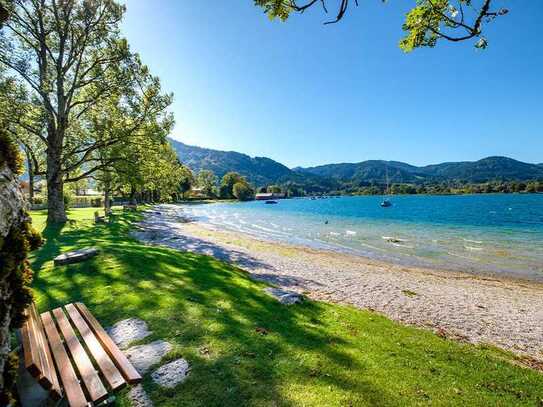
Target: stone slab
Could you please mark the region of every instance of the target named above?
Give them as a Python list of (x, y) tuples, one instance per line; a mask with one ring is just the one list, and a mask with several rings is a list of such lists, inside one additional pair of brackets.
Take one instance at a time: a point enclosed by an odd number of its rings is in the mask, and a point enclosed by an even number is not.
[(125, 354), (132, 364), (140, 374), (144, 374), (154, 365), (158, 364), (166, 354), (170, 352), (172, 348), (171, 344), (162, 340), (158, 340), (148, 344), (140, 345), (132, 347), (124, 351)]
[(98, 254), (98, 248), (90, 247), (80, 249), (64, 253), (54, 258), (54, 265), (63, 265), (80, 262), (86, 260), (95, 256)]
[(130, 399), (132, 407), (153, 407), (153, 403), (141, 384), (137, 384), (131, 388), (128, 394), (128, 398)]
[(126, 349), (130, 344), (132, 342), (143, 339), (153, 333), (148, 330), (146, 322), (137, 318), (131, 318), (119, 321), (112, 326), (106, 329), (107, 332), (120, 349)]
[(152, 380), (157, 384), (163, 387), (170, 388), (174, 387), (185, 380), (189, 374), (190, 370), (190, 366), (186, 360), (181, 358), (168, 363), (162, 366), (151, 374)]
[(292, 291), (285, 290), (278, 288), (269, 287), (264, 289), (264, 291), (278, 300), (281, 304), (288, 305), (299, 303), (303, 302), (303, 295)]

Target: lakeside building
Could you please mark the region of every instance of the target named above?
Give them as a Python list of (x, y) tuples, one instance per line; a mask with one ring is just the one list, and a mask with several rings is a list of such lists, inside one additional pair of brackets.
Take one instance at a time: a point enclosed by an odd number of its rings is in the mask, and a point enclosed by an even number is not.
[(255, 195), (255, 199), (258, 200), (265, 200), (282, 199), (286, 198), (286, 195), (283, 193), (258, 193)]

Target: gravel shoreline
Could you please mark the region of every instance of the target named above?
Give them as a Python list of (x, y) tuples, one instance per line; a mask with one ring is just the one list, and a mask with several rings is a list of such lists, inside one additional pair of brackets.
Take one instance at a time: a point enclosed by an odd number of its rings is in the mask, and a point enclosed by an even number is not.
[(202, 253), (233, 263), (250, 273), (254, 278), (269, 282), (283, 288), (303, 293), (313, 299), (346, 304), (377, 311), (399, 322), (433, 329), (439, 334), (475, 343), (488, 343), (516, 353), (543, 361), (543, 284), (532, 282), (433, 270), (395, 265), (347, 254), (312, 249), (260, 240), (248, 235), (212, 229), (208, 226), (179, 216), (170, 205), (159, 205), (152, 211), (147, 211), (134, 236), (150, 244), (160, 244), (180, 250)]

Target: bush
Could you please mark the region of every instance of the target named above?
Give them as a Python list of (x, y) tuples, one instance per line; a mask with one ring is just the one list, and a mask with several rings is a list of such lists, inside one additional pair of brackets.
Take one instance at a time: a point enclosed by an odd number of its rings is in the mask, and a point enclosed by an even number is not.
[(254, 198), (254, 191), (249, 184), (248, 184), (244, 182), (238, 182), (234, 184), (233, 189), (233, 194), (238, 200), (242, 201), (246, 201), (250, 200)]
[(90, 200), (92, 208), (93, 207), (101, 207), (102, 205), (102, 199), (100, 198), (95, 198)]

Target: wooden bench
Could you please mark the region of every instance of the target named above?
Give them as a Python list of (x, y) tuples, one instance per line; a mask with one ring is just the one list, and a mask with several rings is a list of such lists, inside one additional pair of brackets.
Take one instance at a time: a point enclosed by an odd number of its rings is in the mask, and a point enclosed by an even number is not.
[(110, 393), (123, 387), (127, 384), (134, 384), (141, 381), (141, 376), (135, 369), (83, 303), (76, 303), (54, 309), (52, 312), (45, 312), (39, 315), (34, 303), (26, 310), (27, 318), (21, 330), (25, 367), (44, 389), (48, 390), (52, 399), (57, 401), (65, 397), (71, 407), (93, 406), (107, 400)]

